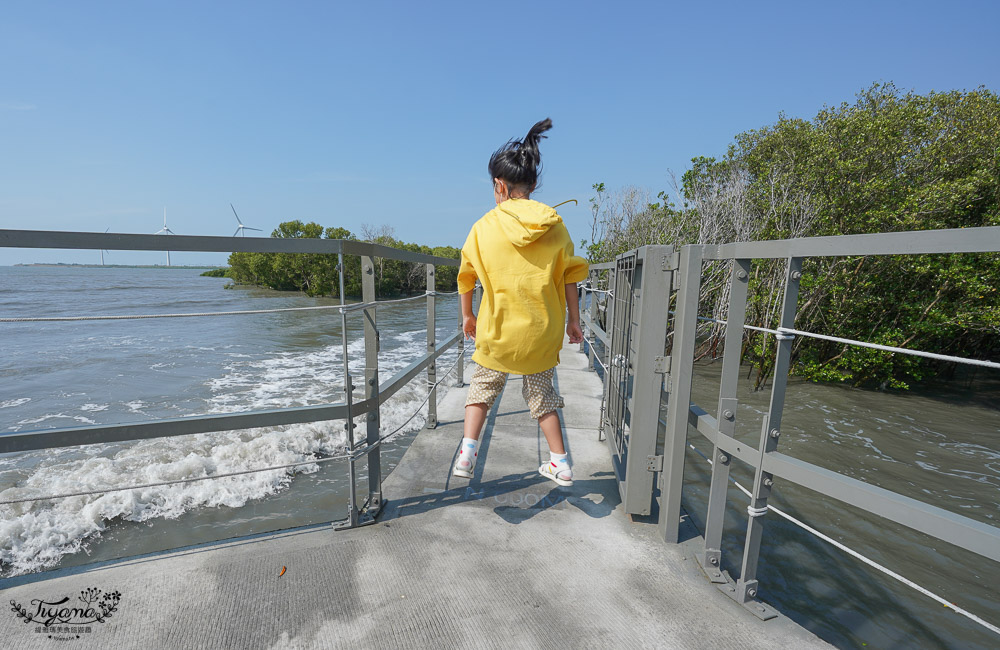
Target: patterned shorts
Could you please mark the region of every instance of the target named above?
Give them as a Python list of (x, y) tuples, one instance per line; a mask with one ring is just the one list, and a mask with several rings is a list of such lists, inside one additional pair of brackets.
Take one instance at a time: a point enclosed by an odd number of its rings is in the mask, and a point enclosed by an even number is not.
[[(531, 417), (536, 419), (548, 413), (564, 407), (564, 400), (555, 390), (553, 384), (554, 368), (542, 372), (523, 376), (522, 395), (529, 408)], [(486, 404), (487, 408), (491, 408), (505, 386), (508, 374), (476, 365), (465, 405)]]

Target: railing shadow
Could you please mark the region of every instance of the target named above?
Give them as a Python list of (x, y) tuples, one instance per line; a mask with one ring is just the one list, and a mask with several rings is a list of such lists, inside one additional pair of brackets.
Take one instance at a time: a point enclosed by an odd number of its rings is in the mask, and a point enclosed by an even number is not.
[[(621, 504), (613, 472), (596, 472), (591, 478), (575, 479), (572, 487), (556, 486), (536, 472), (526, 472), (510, 474), (494, 479), (464, 486), (456, 486), (437, 492), (389, 500), (379, 520), (384, 521), (422, 514), (441, 508), (467, 503), (481, 502), (488, 506), (492, 505), (495, 513), (509, 523), (518, 524), (528, 520), (547, 509), (566, 503), (577, 508), (592, 518), (608, 517)], [(541, 486), (546, 489), (540, 491), (536, 489)]]

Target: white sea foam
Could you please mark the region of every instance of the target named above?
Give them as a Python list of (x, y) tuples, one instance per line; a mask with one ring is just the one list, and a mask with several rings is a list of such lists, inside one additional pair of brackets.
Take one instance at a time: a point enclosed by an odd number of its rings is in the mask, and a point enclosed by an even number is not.
[[(158, 517), (175, 518), (191, 508), (219, 506), (237, 507), (272, 493), (288, 483), (293, 472), (315, 471), (316, 465), (251, 474), (224, 481), (206, 481), (3, 506), (4, 514), (0, 527), (0, 561), (16, 574), (54, 565), (62, 555), (78, 551), (85, 540), (104, 531), (111, 520), (144, 521)], [(328, 422), (315, 425), (297, 425), (294, 432), (250, 431), (142, 441), (107, 457), (96, 457), (66, 462), (44, 463), (18, 485), (0, 491), (0, 500), (97, 490), (112, 486), (136, 485), (238, 471), (268, 465), (292, 463), (324, 451), (335, 437)]]
[[(37, 458), (21, 457), (20, 468), (32, 467), (29, 475), (0, 466), (0, 501), (161, 482), (305, 461), (343, 451), (346, 440), (342, 422), (335, 421), (149, 440), (86, 448), (87, 453), (60, 454), (40, 453)], [(0, 506), (0, 563), (6, 573), (19, 574), (54, 566), (63, 555), (80, 551), (87, 542), (99, 536), (113, 520), (142, 521), (158, 518), (175, 518), (190, 509), (221, 506), (235, 508), (288, 487), (296, 474), (316, 472), (318, 465), (304, 465), (293, 469), (251, 473), (230, 478)], [(233, 353), (223, 375), (206, 382), (211, 394), (206, 405), (206, 412), (228, 412), (343, 402), (342, 346), (333, 345), (306, 352), (278, 353), (261, 359)], [(380, 376), (383, 382), (425, 352), (424, 331), (420, 330), (391, 336), (393, 345), (385, 345), (380, 354)], [(381, 408), (382, 433), (393, 431), (410, 417), (426, 396), (426, 383), (418, 379), (402, 389)], [(347, 348), (358, 399), (363, 399), (364, 341), (355, 339)], [(426, 405), (403, 429), (416, 430), (426, 422)], [(123, 405), (135, 414), (155, 405), (136, 400)], [(439, 361), (439, 379), (455, 359), (454, 351)], [(92, 422), (86, 418), (61, 414), (46, 415), (35, 421), (63, 417)], [(104, 404), (85, 404), (80, 410), (101, 411), (108, 407)], [(364, 440), (365, 427), (357, 426), (357, 442)]]
[(85, 424), (97, 424), (94, 420), (83, 416), (75, 415), (69, 415), (62, 413), (57, 413), (53, 414), (48, 414), (34, 418), (28, 418), (21, 420), (16, 424), (21, 425), (25, 425), (36, 424), (50, 420), (57, 419), (67, 419), (76, 421)]
[(31, 397), (26, 397), (22, 398), (18, 398), (4, 401), (0, 402), (0, 409), (7, 408), (11, 408), (23, 405), (31, 401)]

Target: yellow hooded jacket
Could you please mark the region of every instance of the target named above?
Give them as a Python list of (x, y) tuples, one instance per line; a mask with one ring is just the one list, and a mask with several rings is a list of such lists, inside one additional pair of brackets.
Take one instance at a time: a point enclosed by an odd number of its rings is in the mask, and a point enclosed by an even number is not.
[(476, 350), (472, 359), (484, 367), (502, 372), (525, 375), (542, 372), (558, 365), (566, 316), (565, 285), (584, 280), (588, 273), (588, 262), (574, 255), (574, 247), (567, 229), (554, 209), (542, 203), (528, 199), (510, 199), (501, 203), (474, 224), (462, 249), (462, 259), (457, 280), (459, 293), (473, 291), (477, 277), (483, 286), (483, 295), (477, 319)]

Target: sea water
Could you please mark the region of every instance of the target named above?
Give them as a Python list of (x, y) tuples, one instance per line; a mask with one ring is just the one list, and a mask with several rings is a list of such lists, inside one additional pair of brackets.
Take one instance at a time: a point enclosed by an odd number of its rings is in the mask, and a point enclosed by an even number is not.
[[(0, 501), (91, 491), (98, 493), (0, 506), (0, 575), (11, 575), (344, 518), (347, 511), (347, 461), (338, 460), (217, 479), (104, 493), (100, 490), (234, 472), (342, 455), (347, 441), (343, 420), (295, 425), (53, 449), (0, 456)], [(0, 323), (0, 434), (70, 427), (344, 402), (341, 316), (334, 310), (246, 315), (99, 321)], [(0, 317), (30, 317), (198, 313), (335, 305), (337, 300), (245, 287), (226, 290), (227, 278), (201, 277), (197, 269), (56, 267), (0, 267)], [(379, 371), (382, 382), (426, 353), (426, 311), (422, 300), (380, 307), (376, 316), (380, 333)], [(417, 379), (381, 407), (382, 433), (402, 427), (400, 439), (383, 447), (383, 473), (390, 471), (404, 450), (407, 437), (425, 424), (427, 383)], [(347, 314), (348, 357), (358, 399), (363, 399), (364, 343), (361, 311)], [(443, 295), (437, 299), (438, 342), (455, 333), (457, 298)], [(439, 380), (458, 357), (455, 348), (438, 360)], [(366, 435), (364, 425), (355, 428), (358, 442)], [(445, 381), (438, 390), (439, 398), (454, 381)], [(359, 474), (364, 477), (365, 462), (358, 462)]]

